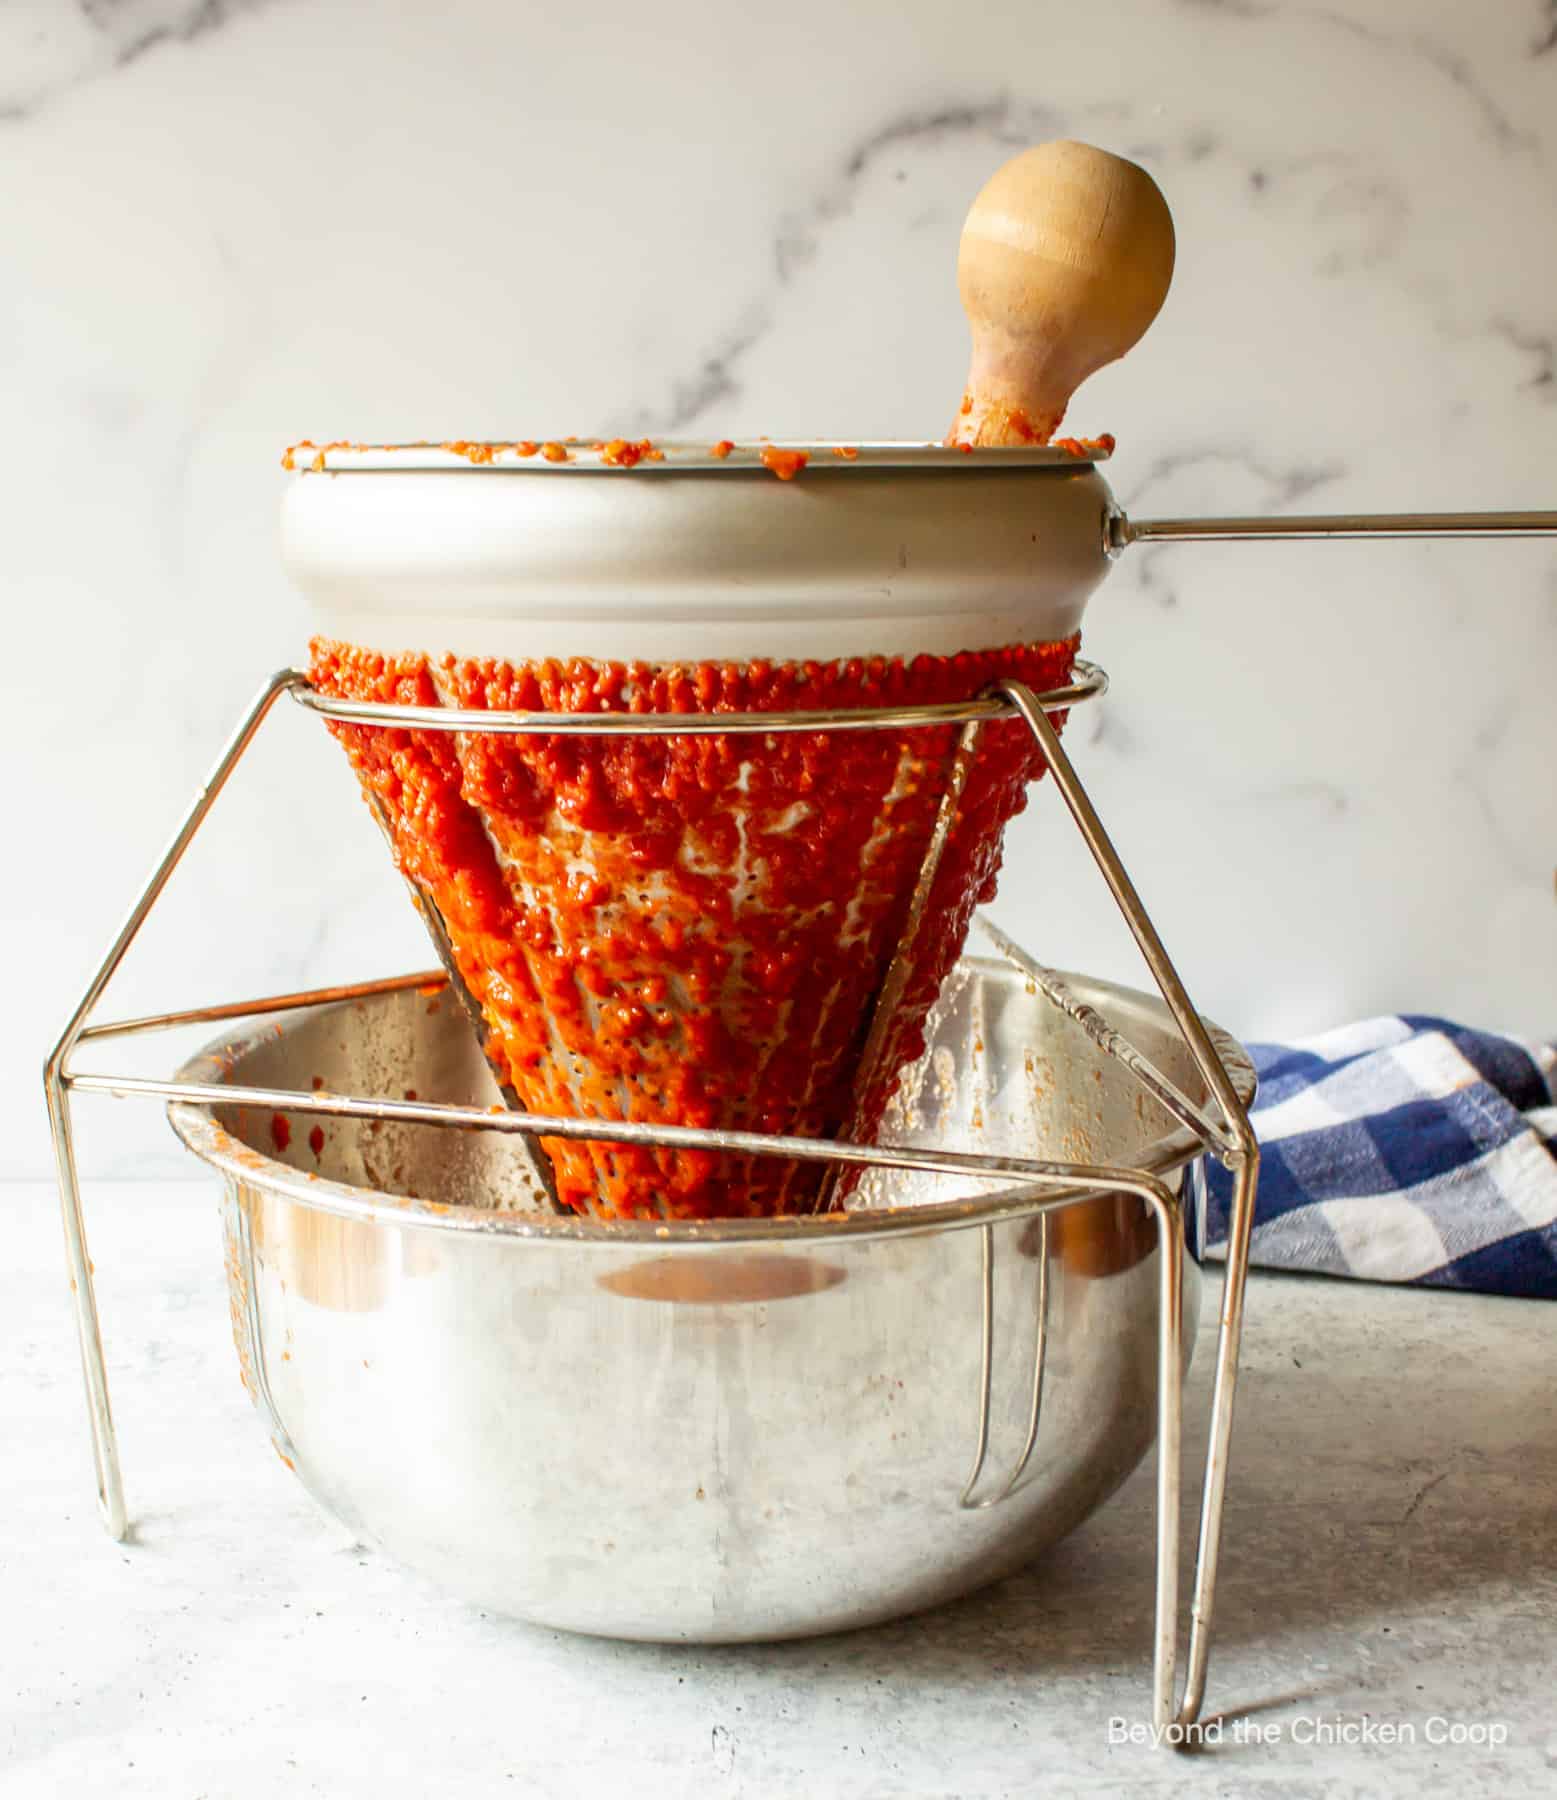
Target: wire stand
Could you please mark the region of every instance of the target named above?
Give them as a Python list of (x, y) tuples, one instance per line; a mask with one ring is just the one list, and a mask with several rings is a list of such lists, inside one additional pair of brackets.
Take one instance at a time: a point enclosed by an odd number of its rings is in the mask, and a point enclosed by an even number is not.
[[(987, 1456), (992, 1328), (990, 1232), (998, 1220), (1033, 1214), (1046, 1238), (1049, 1213), (1088, 1195), (1125, 1192), (1139, 1196), (1155, 1220), (1159, 1253), (1157, 1510), (1153, 1718), (1172, 1743), (1199, 1717), (1204, 1701), (1259, 1151), (1247, 1112), (1048, 716), (1100, 695), (1108, 685), (1101, 669), (1078, 660), (1070, 685), (1040, 695), (1011, 681), (966, 704), (787, 713), (682, 715), (506, 713), (348, 701), (318, 694), (300, 671), (280, 671), (257, 694), (149, 877), (45, 1064), (45, 1084), (85, 1384), (101, 1515), (112, 1538), (124, 1539), (128, 1523), (79, 1187), (70, 1106), (74, 1093), (260, 1106), (297, 1112), (653, 1146), (715, 1150), (977, 1177), (1002, 1186), (965, 1213), (984, 1233), (983, 1380), (976, 1454), (958, 1504), (971, 1509), (998, 1505), (1017, 1483), (1035, 1448), (1042, 1402), (1046, 1278), (1040, 1273), (1038, 1321), (1027, 1438), (1017, 1465), (993, 1494), (975, 1500)], [(239, 761), (283, 694), (318, 715), (348, 723), (506, 735), (716, 735), (963, 726), (958, 752), (964, 764), (985, 722), (1018, 717), (1026, 724), (1155, 981), (1215, 1107), (1198, 1105), (1096, 1012), (985, 920), (981, 925), (1003, 955), (1018, 963), (1040, 994), (1070, 1016), (1235, 1175), (1183, 1690), (1176, 1698), (1182, 1450), (1182, 1341), (1183, 1202), (1178, 1191), (1147, 1170), (749, 1133), (482, 1110), (475, 1107), (118, 1076), (71, 1069), (72, 1053), (84, 1042), (304, 1007), (426, 983), (424, 974), (100, 1024), (89, 1023), (99, 1000)], [(871, 1023), (866, 1062), (917, 932), (923, 907), (912, 905)], [(961, 786), (954, 764), (915, 893), (928, 890)], [(460, 1230), (455, 1214), (434, 1223)]]

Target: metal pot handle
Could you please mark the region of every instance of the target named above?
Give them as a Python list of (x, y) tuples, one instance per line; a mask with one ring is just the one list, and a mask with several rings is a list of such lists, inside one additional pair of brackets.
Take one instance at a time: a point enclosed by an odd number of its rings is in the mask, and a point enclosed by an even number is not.
[(1227, 517), (1131, 520), (1122, 513), (1111, 514), (1106, 524), (1106, 548), (1115, 556), (1134, 543), (1160, 541), (1256, 541), (1280, 539), (1383, 539), (1440, 537), (1480, 538), (1557, 536), (1557, 511), (1468, 512)]

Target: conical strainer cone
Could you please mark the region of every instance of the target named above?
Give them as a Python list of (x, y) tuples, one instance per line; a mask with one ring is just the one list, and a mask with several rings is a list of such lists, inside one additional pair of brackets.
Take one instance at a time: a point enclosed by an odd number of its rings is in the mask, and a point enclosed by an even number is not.
[[(899, 1070), (920, 1051), (924, 1016), (961, 947), (973, 907), (992, 893), (1003, 831), (1043, 761), (1020, 722), (986, 723), (968, 745), (960, 727), (701, 736), (508, 736), (334, 724), (407, 876), (431, 908), (486, 1027), (486, 1051), (500, 1082), (530, 1112), (817, 1136), (871, 1134)], [(802, 711), (968, 700), (1004, 677), (1044, 690), (1067, 679), (1077, 644), (1073, 639), (958, 655), (801, 662), (626, 664), (592, 660), (516, 662), (380, 653), (316, 639), (311, 678), (327, 694), (381, 702), (509, 711), (688, 713)], [(596, 1215), (682, 1218), (769, 1214), (814, 1208), (828, 1178), (825, 1166), (782, 1159), (541, 1139), (561, 1203)]]

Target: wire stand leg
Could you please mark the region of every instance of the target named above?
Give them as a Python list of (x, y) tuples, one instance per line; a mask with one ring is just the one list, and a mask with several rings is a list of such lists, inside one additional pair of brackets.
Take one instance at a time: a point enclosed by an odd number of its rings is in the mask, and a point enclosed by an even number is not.
[(115, 1428), (112, 1417), (90, 1259), (88, 1255), (67, 1094), (52, 1061), (45, 1073), (45, 1087), (55, 1156), (66, 1250), (86, 1395), (100, 1516), (110, 1536), (120, 1542), (129, 1534)]
[(1228, 1465), (1258, 1167), (1258, 1153), (1235, 1163), (1235, 1191), (1231, 1209), (1199, 1535), (1196, 1584), (1191, 1606), (1191, 1623), (1184, 1696), (1175, 1721), (1184, 1726), (1199, 1717), (1204, 1699)]
[(1153, 1720), (1160, 1729), (1175, 1721), (1174, 1699), (1179, 1601), (1179, 1535), (1182, 1493), (1182, 1317), (1183, 1241), (1182, 1212), (1175, 1195), (1168, 1205), (1154, 1196), (1151, 1200), (1157, 1226), (1159, 1260), (1157, 1505), (1156, 1582), (1153, 1659)]
[(59, 1184), (61, 1210), (87, 1398), (100, 1510), (106, 1530), (118, 1542), (127, 1536), (128, 1528), (116, 1434), (112, 1416), (91, 1262), (88, 1253), (74, 1146), (66, 1065), (90, 1015), (234, 768), (277, 699), (302, 679), (289, 670), (272, 677), (257, 696), (230, 739), (135, 902), (46, 1063), (44, 1081)]
[(1176, 1653), (1180, 1398), (1175, 1378), (1169, 1404), (1169, 1372), (1181, 1366), (1177, 1323), (1169, 1343), (1168, 1314), (1176, 1319), (1180, 1302), (1176, 1275), (1169, 1295), (1168, 1274), (1182, 1265), (1182, 1241), (1159, 1215), (1164, 1285), (1159, 1398), (1161, 1440), (1158, 1470), (1158, 1604), (1155, 1659), (1155, 1713), (1158, 1726), (1187, 1726), (1199, 1716), (1204, 1697), (1237, 1376), (1259, 1148), (1246, 1111), (1107, 832), (1043, 708), (1025, 685), (1006, 681), (998, 688), (1014, 705), (1042, 749), (1052, 777), (1223, 1116), (1232, 1147), (1217, 1150), (1235, 1176), (1204, 1482), (1185, 1690), (1182, 1703), (1174, 1709), (1173, 1668)]

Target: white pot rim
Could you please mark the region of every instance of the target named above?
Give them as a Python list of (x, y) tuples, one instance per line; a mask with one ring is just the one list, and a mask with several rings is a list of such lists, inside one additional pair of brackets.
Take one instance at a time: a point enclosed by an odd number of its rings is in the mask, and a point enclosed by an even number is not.
[(457, 471), (482, 474), (515, 473), (561, 476), (593, 473), (614, 476), (664, 476), (680, 472), (773, 473), (764, 457), (799, 455), (805, 457), (804, 479), (855, 469), (911, 469), (1075, 468), (1109, 460), (1113, 439), (1064, 439), (1049, 445), (965, 448), (919, 441), (767, 440), (640, 440), (568, 437), (550, 440), (429, 440), (382, 444), (300, 441), (284, 452), (283, 467), (300, 474)]
[[(656, 445), (664, 460), (614, 467), (612, 441), (557, 441), (564, 462), (512, 445), (298, 446), (283, 503), (283, 558), (322, 635), (385, 652), (523, 661), (547, 658), (655, 662), (789, 660), (954, 654), (1072, 637), (1087, 600), (1110, 567), (1109, 524), (1117, 511), (1095, 454), (1054, 446), (965, 452), (939, 445), (750, 443), (716, 457), (709, 443)], [(794, 479), (777, 479), (770, 464), (798, 451), (808, 459)]]

